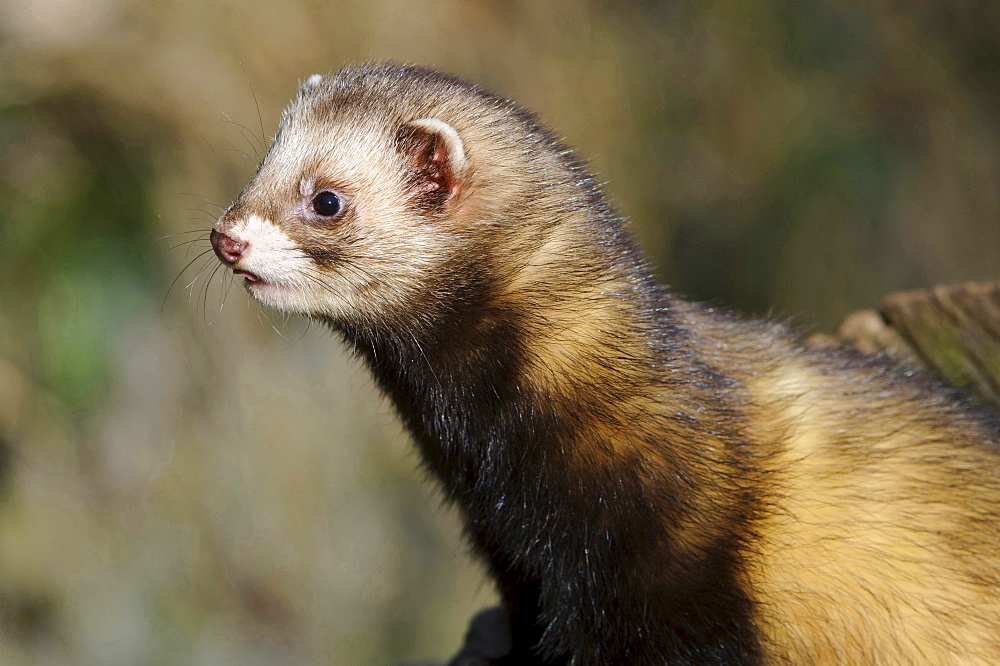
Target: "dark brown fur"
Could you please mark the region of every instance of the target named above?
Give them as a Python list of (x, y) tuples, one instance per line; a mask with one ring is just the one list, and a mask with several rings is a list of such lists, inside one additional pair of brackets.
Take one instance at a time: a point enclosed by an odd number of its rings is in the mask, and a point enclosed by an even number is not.
[[(308, 83), (284, 115), (278, 137), (257, 175), (215, 228), (251, 244), (236, 266), (259, 274), (275, 287), (248, 286), (261, 302), (326, 321), (364, 358), (413, 436), (429, 471), (464, 515), (469, 539), (488, 564), (508, 605), (515, 643), (504, 664), (1000, 663), (1000, 445), (997, 426), (941, 386), (881, 359), (844, 352), (808, 350), (778, 324), (743, 320), (679, 301), (655, 283), (630, 238), (587, 172), (530, 114), (477, 88), (427, 69), (366, 64)], [(335, 220), (310, 213), (310, 198), (323, 187), (337, 192), (345, 207)], [(460, 137), (459, 143), (419, 122), (437, 118)]]

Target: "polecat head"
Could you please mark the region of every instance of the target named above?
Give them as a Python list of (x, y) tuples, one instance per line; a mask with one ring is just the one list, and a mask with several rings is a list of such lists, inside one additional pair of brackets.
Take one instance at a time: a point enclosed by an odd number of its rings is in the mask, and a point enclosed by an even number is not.
[[(445, 292), (470, 288), (479, 267), (511, 252), (519, 221), (518, 204), (545, 197), (545, 177), (560, 158), (555, 142), (524, 113), (509, 103), (440, 73), (416, 67), (385, 65), (348, 66), (331, 77), (315, 75), (306, 80), (282, 117), (279, 131), (257, 174), (215, 226), (211, 240), (219, 258), (245, 279), (247, 288), (260, 302), (279, 309), (363, 327), (386, 321), (387, 315), (420, 312), (425, 316), (454, 295)], [(533, 144), (548, 147), (543, 151), (528, 150)], [(531, 161), (552, 163), (532, 169)]]

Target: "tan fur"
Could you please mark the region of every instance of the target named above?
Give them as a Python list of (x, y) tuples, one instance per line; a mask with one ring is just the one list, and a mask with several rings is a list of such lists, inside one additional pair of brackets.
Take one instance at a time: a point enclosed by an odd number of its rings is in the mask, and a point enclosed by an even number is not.
[[(995, 663), (1000, 650), (1000, 568), (997, 563), (997, 459), (975, 446), (961, 445), (968, 434), (938, 419), (925, 420), (910, 411), (895, 393), (872, 405), (870, 394), (856, 396), (853, 407), (844, 392), (850, 382), (872, 381), (862, 376), (824, 377), (795, 356), (782, 358), (767, 376), (750, 378), (749, 388), (758, 408), (754, 428), (762, 440), (779, 442), (769, 463), (776, 481), (770, 514), (761, 521), (749, 583), (758, 603), (773, 662), (794, 664), (915, 663)], [(992, 473), (978, 480), (987, 487), (967, 488), (984, 469)], [(875, 419), (863, 418), (864, 412), (879, 414)]]
[(772, 443), (761, 460), (771, 481), (768, 509), (757, 522), (747, 583), (759, 608), (758, 622), (767, 637), (766, 660), (778, 664), (995, 664), (1000, 657), (1000, 471), (995, 439), (967, 423), (967, 416), (941, 395), (931, 400), (917, 387), (900, 383), (878, 366), (831, 368), (790, 342), (739, 331), (739, 335), (706, 317), (698, 328), (707, 340), (727, 340), (715, 361), (745, 383), (749, 398), (753, 440)]

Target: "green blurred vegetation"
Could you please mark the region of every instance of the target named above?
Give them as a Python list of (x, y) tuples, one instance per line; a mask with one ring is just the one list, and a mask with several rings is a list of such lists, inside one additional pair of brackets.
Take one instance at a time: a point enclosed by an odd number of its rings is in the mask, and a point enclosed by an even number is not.
[(512, 2), (160, 3), (137, 0), (7, 0), (0, 5), (0, 445), (0, 663), (142, 664), (377, 663), (443, 656), (457, 647), (466, 619), (493, 594), (464, 554), (456, 522), (424, 481), (389, 408), (329, 334), (262, 311), (216, 269), (205, 242), (212, 220), (244, 183), (297, 80), (351, 61), (384, 58), (430, 64), (473, 79), (534, 109), (594, 166), (663, 277), (681, 293), (755, 313), (773, 312), (821, 328), (897, 289), (998, 276), (1000, 252), (1000, 4), (988, 0), (910, 4), (834, 1)]
[(37, 380), (55, 395), (77, 416), (99, 406), (106, 397), (111, 379), (109, 323), (117, 320), (122, 313), (142, 309), (164, 275), (151, 275), (156, 265), (145, 262), (142, 253), (152, 233), (149, 220), (155, 218), (151, 189), (157, 173), (148, 151), (154, 147), (141, 139), (142, 133), (154, 131), (164, 145), (169, 144), (170, 129), (134, 110), (114, 108), (81, 91), (37, 98), (4, 108), (0, 117), (0, 141), (8, 167), (0, 186), (0, 197), (5, 203), (5, 223), (0, 230), (0, 257), (8, 274), (18, 278), (5, 284), (2, 317), (8, 326), (18, 322), (22, 347)]

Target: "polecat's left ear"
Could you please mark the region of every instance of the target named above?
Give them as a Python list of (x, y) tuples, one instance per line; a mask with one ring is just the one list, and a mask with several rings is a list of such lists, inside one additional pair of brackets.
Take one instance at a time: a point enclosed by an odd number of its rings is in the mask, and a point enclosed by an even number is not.
[(433, 208), (442, 206), (455, 197), (461, 189), (468, 171), (468, 162), (461, 137), (450, 124), (435, 118), (422, 118), (405, 124), (399, 128), (396, 138), (398, 148), (410, 168), (411, 176), (410, 185), (413, 195), (423, 204)]

